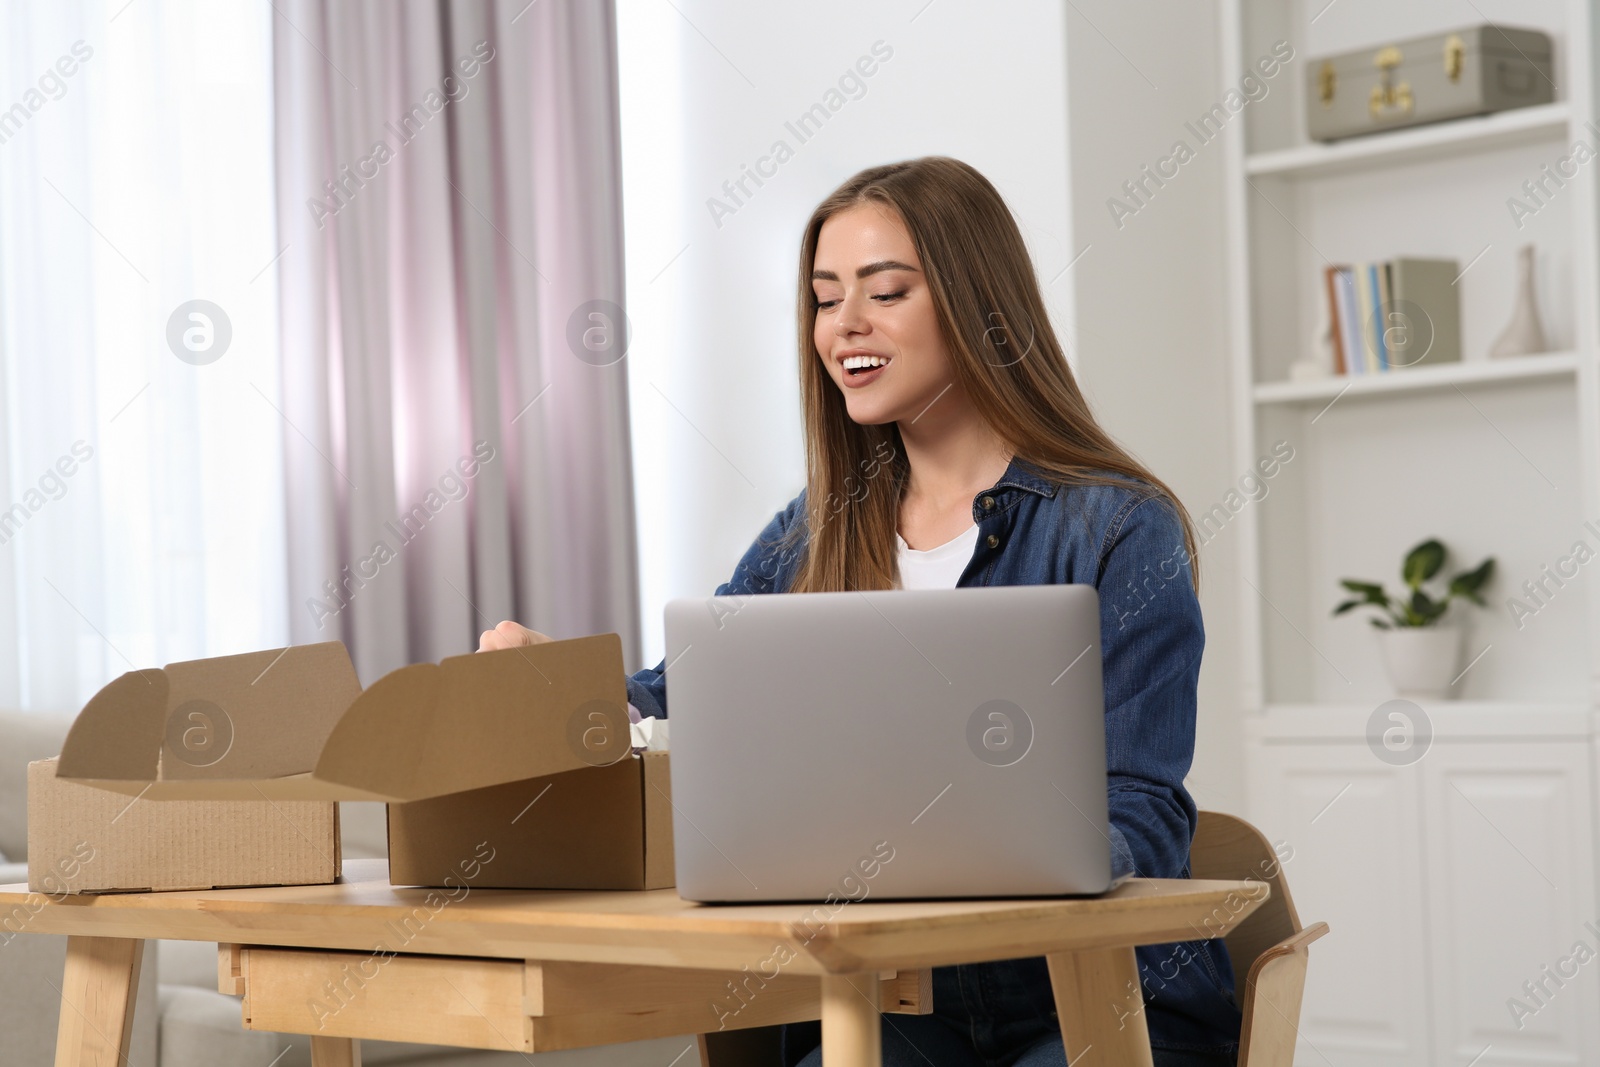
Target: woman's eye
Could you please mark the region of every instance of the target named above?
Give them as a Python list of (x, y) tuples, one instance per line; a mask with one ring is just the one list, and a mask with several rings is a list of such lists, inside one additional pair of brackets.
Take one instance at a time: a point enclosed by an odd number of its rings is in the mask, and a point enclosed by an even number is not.
[[(870, 299), (886, 303), (903, 297), (907, 295), (906, 289), (892, 293), (874, 294)], [(837, 305), (840, 301), (836, 299), (826, 301), (814, 300), (814, 308), (821, 310), (828, 310)]]

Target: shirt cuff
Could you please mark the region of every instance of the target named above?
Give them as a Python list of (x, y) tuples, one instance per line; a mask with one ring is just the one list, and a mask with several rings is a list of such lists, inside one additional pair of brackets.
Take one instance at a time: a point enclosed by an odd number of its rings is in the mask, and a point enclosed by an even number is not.
[(1110, 855), (1112, 880), (1114, 884), (1137, 873), (1130, 847), (1121, 829), (1114, 823), (1109, 824), (1111, 847)]

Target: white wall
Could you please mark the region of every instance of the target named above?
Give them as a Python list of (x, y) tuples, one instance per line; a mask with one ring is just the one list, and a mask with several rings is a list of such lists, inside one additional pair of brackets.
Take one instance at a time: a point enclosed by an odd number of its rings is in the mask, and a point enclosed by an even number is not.
[[(673, 596), (708, 595), (725, 580), (764, 524), (804, 486), (794, 310), (800, 230), (817, 202), (863, 167), (928, 154), (950, 154), (973, 164), (995, 183), (1019, 218), (1041, 275), (1048, 281), (1070, 261), (1061, 6), (1051, 0), (1024, 0), (1006, 5), (1006, 18), (981, 17), (973, 0), (899, 0), (870, 6), (845, 2), (769, 5), (723, 0), (618, 0), (632, 394), (645, 644), (650, 665), (662, 656), (661, 608)], [(815, 104), (878, 41), (893, 54), (810, 140), (802, 144), (784, 125)], [(733, 214), (715, 221), (705, 203), (738, 176), (782, 138), (795, 154)], [(1046, 290), (1059, 329), (1070, 319), (1070, 274)]]
[[(1072, 159), (1073, 226), (1079, 248), (1089, 248), (1073, 272), (1077, 286), (1078, 378), (1104, 426), (1172, 488), (1196, 517), (1223, 499), (1247, 471), (1233, 469), (1224, 266), (1223, 141), (1202, 144), (1184, 127), (1221, 100), (1225, 84), (1236, 84), (1240, 73), (1221, 71), (1218, 12), (1215, 4), (1074, 0), (1066, 19)], [(1225, 525), (1200, 551), (1201, 598), (1207, 636), (1199, 692), (1200, 715), (1195, 764), (1188, 784), (1200, 807), (1243, 813), (1244, 798), (1240, 750), (1240, 646), (1237, 638), (1238, 530)], [(1142, 206), (1121, 188), (1169, 153), (1180, 138), (1196, 150), (1161, 187), (1146, 179)], [(1268, 93), (1285, 92), (1300, 68), (1291, 65), (1268, 85)], [(1113, 196), (1138, 210), (1115, 218), (1107, 203)]]
[[(1207, 506), (1229, 486), (1227, 388), (1221, 308), (1220, 151), (1187, 167), (1169, 198), (1115, 232), (1102, 204), (1119, 183), (1166, 148), (1182, 120), (1217, 98), (1215, 12), (1210, 4), (1160, 6), (1161, 34), (1150, 34), (1153, 8), (1104, 0), (1013, 0), (1002, 6), (957, 0), (759, 5), (703, 0), (618, 0), (635, 471), (641, 528), (643, 632), (648, 665), (662, 657), (661, 609), (674, 596), (707, 595), (725, 579), (763, 524), (803, 486), (793, 307), (800, 228), (817, 202), (850, 174), (869, 165), (938, 152), (965, 159), (996, 184), (1021, 222), (1060, 335), (1108, 427), (1167, 479), (1191, 507)], [(1207, 556), (1204, 595), (1210, 641), (1202, 681), (1202, 748), (1194, 779), (1204, 804), (1236, 808), (1236, 673), (1224, 548)], [(880, 40), (894, 52), (812, 139), (802, 145), (784, 125), (823, 97), (843, 72)], [(795, 155), (718, 226), (705, 203), (752, 164), (782, 138)], [(1128, 63), (1155, 77), (1154, 89)]]

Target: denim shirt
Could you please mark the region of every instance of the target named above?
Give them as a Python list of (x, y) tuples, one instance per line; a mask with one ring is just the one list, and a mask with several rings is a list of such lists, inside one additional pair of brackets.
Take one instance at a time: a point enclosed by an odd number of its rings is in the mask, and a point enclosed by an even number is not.
[[(998, 482), (973, 499), (972, 514), (980, 532), (974, 554), (959, 578), (958, 587), (1066, 583), (1094, 585), (1098, 590), (1101, 621), (1109, 818), (1114, 869), (1152, 878), (1189, 878), (1189, 847), (1197, 822), (1196, 806), (1182, 783), (1192, 761), (1196, 727), (1197, 685), (1205, 636), (1181, 526), (1173, 507), (1148, 483), (1116, 475), (1119, 485), (1064, 485), (1046, 479), (1015, 458)], [(1136, 949), (1151, 1044), (1167, 1048), (1222, 1049), (1237, 1043), (1241, 1023), (1231, 963), (1222, 940), (1201, 939)], [(787, 550), (776, 544), (793, 523), (806, 521), (804, 489), (765, 527), (716, 596), (785, 592), (797, 572), (804, 541)], [(645, 716), (667, 716), (665, 660), (627, 678), (628, 700)], [(990, 965), (1021, 966), (1043, 977), (1043, 958)]]

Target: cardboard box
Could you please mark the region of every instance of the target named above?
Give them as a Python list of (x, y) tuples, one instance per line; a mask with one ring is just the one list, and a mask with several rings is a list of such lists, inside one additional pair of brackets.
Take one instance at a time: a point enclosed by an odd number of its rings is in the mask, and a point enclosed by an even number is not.
[[(95, 788), (88, 792), (63, 792), (53, 809), (54, 831), (76, 844), (105, 823), (104, 796), (145, 808), (204, 802), (267, 805), (354, 800), (413, 802), (476, 792), (562, 774), (597, 776), (579, 787), (592, 795), (588, 806), (560, 808), (587, 828), (539, 830), (549, 842), (588, 840), (592, 849), (622, 851), (619, 867), (595, 852), (546, 852), (518, 887), (589, 885), (585, 871), (616, 878), (645, 847), (596, 824), (592, 813), (622, 804), (643, 813), (647, 799), (644, 766), (612, 768), (631, 754), (620, 637), (605, 634), (413, 665), (391, 672), (363, 691), (342, 643), (332, 642), (172, 664), (164, 669), (128, 672), (91, 698), (68, 732), (53, 781)], [(212, 862), (254, 850), (265, 863), (285, 861), (271, 821), (258, 814), (210, 823), (176, 808), (151, 834), (183, 827), (183, 847)], [(473, 823), (390, 820), (390, 852), (425, 858), (448, 854), (454, 865), (475, 861), (484, 842), (503, 856), (490, 838), (472, 836)], [(100, 888), (151, 888), (180, 880), (236, 885), (234, 869), (224, 865), (196, 873), (139, 869), (139, 877)], [(405, 836), (414, 824), (428, 839), (413, 848)], [(320, 882), (338, 878), (337, 847), (332, 868)], [(429, 884), (410, 878), (395, 884)]]
[(148, 801), (56, 778), (56, 758), (28, 764), (28, 884), (31, 891), (51, 895), (121, 891), (207, 889), (233, 886), (322, 884), (338, 880), (341, 872), (338, 807), (330, 801)]
[[(671, 887), (675, 882), (668, 752), (646, 751), (601, 768), (588, 768), (431, 799), (388, 806), (391, 884), (437, 886), (453, 876), (479, 887), (642, 890)], [(463, 843), (474, 847), (475, 853), (463, 853)]]

